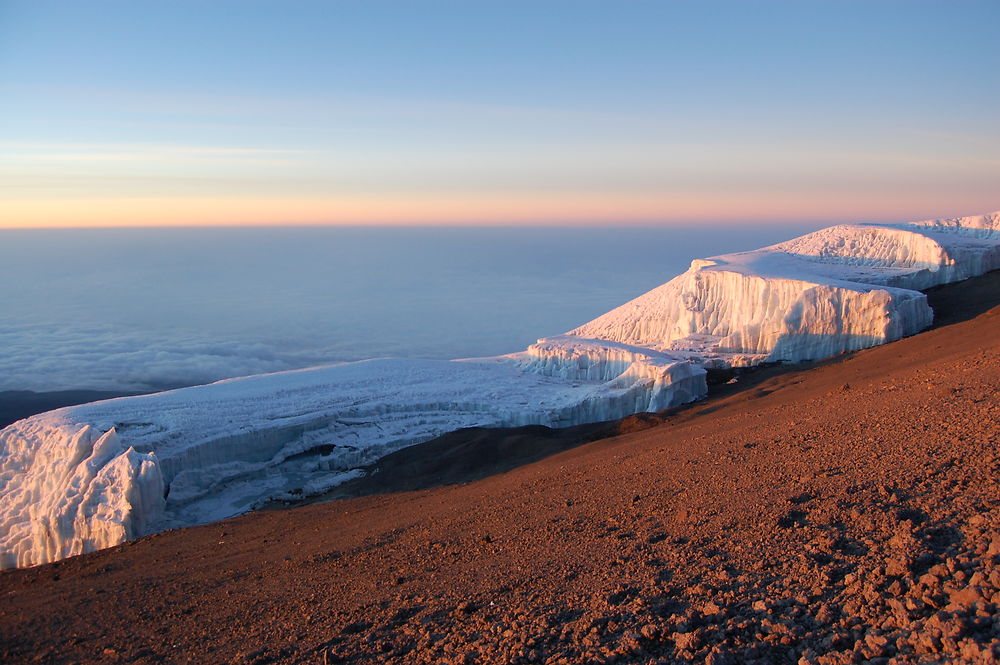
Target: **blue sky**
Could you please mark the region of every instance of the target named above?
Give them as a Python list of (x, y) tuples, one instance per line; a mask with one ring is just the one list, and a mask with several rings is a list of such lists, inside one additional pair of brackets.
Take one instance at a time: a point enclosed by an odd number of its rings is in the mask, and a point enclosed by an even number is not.
[(0, 226), (195, 224), (440, 223), (567, 224), (886, 220), (979, 213), (1000, 208), (1000, 51), (994, 46), (1000, 15), (999, 2), (371, 2), (73, 2), (0, 0)]

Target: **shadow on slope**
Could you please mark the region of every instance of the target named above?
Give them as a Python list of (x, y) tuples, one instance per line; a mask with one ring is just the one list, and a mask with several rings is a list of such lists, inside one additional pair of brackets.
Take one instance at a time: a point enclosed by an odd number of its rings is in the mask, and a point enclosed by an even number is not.
[(934, 287), (926, 290), (929, 304), (934, 312), (935, 319), (930, 329), (936, 328), (972, 319), (999, 305), (1000, 305), (1000, 271), (993, 271), (984, 275), (971, 278), (955, 284)]

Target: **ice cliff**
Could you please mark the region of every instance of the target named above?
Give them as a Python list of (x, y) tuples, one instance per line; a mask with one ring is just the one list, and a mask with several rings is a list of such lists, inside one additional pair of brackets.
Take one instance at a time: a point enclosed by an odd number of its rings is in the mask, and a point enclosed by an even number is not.
[(22, 420), (0, 431), (0, 568), (32, 565), (106, 547), (165, 528), (203, 523), (242, 513), (267, 500), (316, 494), (363, 472), (358, 469), (393, 451), (463, 427), (537, 424), (560, 426), (618, 418), (641, 411), (655, 411), (700, 398), (706, 393), (705, 368), (820, 358), (888, 342), (924, 329), (933, 319), (922, 289), (1000, 268), (1000, 214), (893, 225), (839, 225), (759, 250), (696, 260), (685, 274), (563, 335), (540, 340), (522, 352), (501, 357), (447, 361), (383, 359), (244, 378), (139, 397), (118, 399), (61, 409)]
[(686, 273), (568, 333), (572, 336), (601, 339), (658, 350), (711, 365), (745, 365), (768, 361), (798, 361), (823, 358), (888, 342), (920, 331), (932, 322), (932, 313), (921, 290), (1000, 268), (1000, 213), (982, 216), (894, 225), (839, 225), (758, 250), (695, 260)]
[[(0, 562), (5, 567), (33, 565), (108, 546), (157, 530), (207, 522), (242, 513), (269, 499), (298, 497), (319, 493), (360, 473), (357, 469), (393, 451), (463, 427), (539, 424), (557, 426), (618, 418), (640, 411), (657, 410), (699, 398), (706, 391), (703, 368), (657, 353), (637, 354), (605, 378), (568, 377), (537, 367), (531, 353), (509, 357), (458, 361), (383, 359), (244, 378), (139, 397), (117, 399), (61, 409), (20, 421), (0, 432)], [(601, 363), (601, 346), (589, 343), (572, 357)]]

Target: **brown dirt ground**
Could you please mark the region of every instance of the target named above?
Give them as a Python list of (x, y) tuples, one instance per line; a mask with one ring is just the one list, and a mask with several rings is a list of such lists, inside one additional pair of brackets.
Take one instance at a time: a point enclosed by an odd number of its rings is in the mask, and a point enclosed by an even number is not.
[(557, 432), (540, 427), (501, 431), (467, 430), (398, 454), (380, 465), (384, 472), (348, 489), (360, 498), (250, 514), (224, 522), (161, 534), (54, 564), (0, 574), (0, 661), (20, 662), (381, 663), (996, 663), (1000, 649), (1000, 273), (931, 292), (940, 324), (930, 332), (804, 370), (768, 369), (743, 376), (707, 402), (664, 414)]

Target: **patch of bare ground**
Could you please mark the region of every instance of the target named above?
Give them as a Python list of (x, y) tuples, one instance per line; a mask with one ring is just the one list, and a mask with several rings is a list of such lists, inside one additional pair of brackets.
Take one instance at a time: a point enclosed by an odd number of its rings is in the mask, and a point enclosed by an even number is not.
[[(758, 375), (738, 390), (666, 416), (627, 419), (621, 429), (636, 430), (562, 451), (576, 435), (540, 430), (458, 433), (445, 445), (421, 450), (441, 457), (422, 466), (411, 457), (386, 467), (388, 475), (359, 493), (424, 488), (249, 515), (225, 522), (147, 537), (107, 551), (0, 575), (0, 658), (3, 662), (390, 663), (996, 663), (1000, 657), (1000, 310), (984, 306), (984, 299), (1000, 297), (1000, 276), (995, 274), (933, 293), (945, 325), (906, 340), (802, 371)], [(432, 477), (455, 481), (483, 476), (475, 482), (433, 487)], [(545, 453), (530, 454), (533, 440)]]

